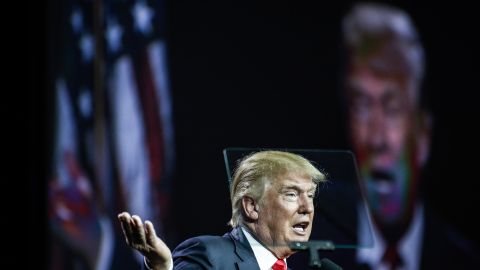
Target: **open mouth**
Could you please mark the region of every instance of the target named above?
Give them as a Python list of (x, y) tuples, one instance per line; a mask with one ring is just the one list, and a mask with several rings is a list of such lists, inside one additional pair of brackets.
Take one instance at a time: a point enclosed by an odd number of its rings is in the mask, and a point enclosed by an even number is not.
[(373, 181), (375, 185), (375, 189), (378, 193), (383, 194), (388, 194), (392, 192), (394, 184), (394, 178), (391, 172), (390, 172), (386, 170), (377, 169), (373, 169), (371, 173), (371, 178)]
[(296, 224), (292, 227), (295, 232), (301, 235), (305, 235), (307, 233), (307, 229), (309, 225), (309, 222), (301, 222)]
[(371, 173), (371, 175), (372, 179), (376, 181), (380, 181), (393, 182), (393, 177), (392, 173), (386, 170), (380, 169), (373, 169)]

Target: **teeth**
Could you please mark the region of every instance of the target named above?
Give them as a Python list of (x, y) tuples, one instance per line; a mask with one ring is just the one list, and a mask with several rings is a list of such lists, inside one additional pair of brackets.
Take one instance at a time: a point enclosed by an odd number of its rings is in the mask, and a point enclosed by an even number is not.
[(302, 226), (295, 226), (292, 228), (296, 231), (300, 232), (304, 232), (305, 230), (306, 229)]
[(387, 194), (391, 193), (393, 189), (393, 185), (390, 183), (386, 181), (379, 181), (375, 187), (377, 192), (381, 194)]

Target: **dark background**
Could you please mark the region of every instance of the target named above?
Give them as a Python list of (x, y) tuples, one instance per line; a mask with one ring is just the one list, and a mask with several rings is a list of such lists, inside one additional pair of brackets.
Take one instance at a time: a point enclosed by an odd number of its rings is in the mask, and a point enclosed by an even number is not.
[[(177, 1), (167, 1), (166, 27), (177, 158), (172, 198), (173, 204), (169, 227), (175, 230), (171, 242), (175, 244), (188, 237), (200, 234), (223, 234), (228, 228), (226, 224), (231, 214), (222, 149), (226, 147), (259, 147), (348, 149), (339, 100), (340, 21), (351, 5), (352, 1), (323, 2), (277, 1), (268, 4), (245, 1)], [(480, 243), (477, 231), (480, 226), (478, 219), (478, 170), (480, 135), (477, 126), (480, 107), (477, 103), (479, 71), (477, 34), (478, 16), (473, 5), (458, 2), (428, 4), (417, 1), (388, 1), (403, 8), (411, 14), (417, 26), (426, 51), (427, 69), (425, 85), (426, 95), (434, 116), (433, 142), (428, 174), (425, 184), (428, 199), (443, 216), (468, 237)], [(31, 55), (29, 61), (29, 138), (31, 183), (29, 191), (31, 213), (28, 220), (40, 230), (32, 230), (33, 239), (46, 242), (45, 185), (51, 150), (50, 138), (52, 134), (52, 89), (48, 89), (46, 66), (48, 62), (48, 5), (36, 3), (30, 6), (29, 49)]]
[[(182, 239), (189, 236), (205, 233), (220, 233), (226, 230), (225, 224), (230, 215), (226, 176), (221, 153), (222, 148), (231, 146), (347, 149), (338, 96), (340, 65), (340, 18), (351, 7), (348, 3), (318, 5), (286, 2), (264, 5), (245, 3), (226, 4), (219, 1), (209, 4), (192, 2), (172, 1), (169, 19), (170, 69), (171, 73), (178, 160), (177, 180), (174, 190), (174, 221)], [(429, 178), (425, 184), (428, 197), (437, 209), (462, 230), (473, 236), (480, 223), (473, 219), (478, 205), (476, 171), (480, 136), (475, 126), (479, 112), (476, 97), (477, 81), (480, 74), (477, 61), (479, 48), (474, 41), (476, 31), (472, 7), (461, 5), (405, 3), (398, 5), (410, 12), (416, 23), (426, 50), (427, 72), (425, 84), (426, 97), (434, 116), (433, 142)]]

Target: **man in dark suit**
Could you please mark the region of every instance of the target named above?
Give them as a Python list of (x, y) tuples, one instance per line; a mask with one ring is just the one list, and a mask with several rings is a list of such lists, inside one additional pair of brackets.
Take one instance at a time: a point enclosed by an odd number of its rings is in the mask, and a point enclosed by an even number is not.
[(292, 241), (308, 241), (311, 233), (314, 211), (313, 200), (318, 182), (325, 182), (325, 176), (306, 159), (298, 155), (286, 152), (276, 151), (262, 151), (250, 155), (243, 159), (236, 169), (230, 189), (232, 208), (232, 217), (230, 223), (233, 229), (222, 237), (218, 236), (200, 236), (189, 239), (180, 244), (171, 254), (169, 249), (162, 240), (157, 237), (152, 223), (146, 220), (144, 225), (139, 217), (125, 212), (118, 215), (128, 244), (133, 248), (139, 251), (144, 255), (147, 268), (152, 269), (233, 269), (286, 270), (286, 258), (296, 252), (287, 245)]

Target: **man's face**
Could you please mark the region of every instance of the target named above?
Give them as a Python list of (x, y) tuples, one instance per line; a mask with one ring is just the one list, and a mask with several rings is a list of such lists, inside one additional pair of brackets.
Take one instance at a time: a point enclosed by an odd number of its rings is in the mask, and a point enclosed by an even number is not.
[(397, 222), (407, 214), (407, 208), (412, 196), (411, 190), (415, 185), (416, 178), (415, 176), (418, 165), (415, 159), (416, 146), (413, 99), (409, 95), (406, 80), (399, 78), (377, 76), (367, 68), (357, 67), (348, 75), (349, 115), (349, 121), (351, 140), (355, 152), (357, 156), (362, 176), (365, 181), (367, 196), (372, 212), (376, 218), (385, 224), (391, 224)]
[(258, 221), (255, 226), (257, 235), (262, 242), (268, 245), (275, 254), (280, 257), (288, 256), (293, 252), (285, 245), (291, 241), (308, 241), (311, 232), (314, 213), (313, 199), (315, 194), (316, 185), (311, 178), (296, 174), (290, 173), (272, 180), (266, 180), (264, 193), (258, 204)]

